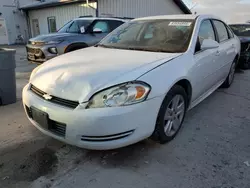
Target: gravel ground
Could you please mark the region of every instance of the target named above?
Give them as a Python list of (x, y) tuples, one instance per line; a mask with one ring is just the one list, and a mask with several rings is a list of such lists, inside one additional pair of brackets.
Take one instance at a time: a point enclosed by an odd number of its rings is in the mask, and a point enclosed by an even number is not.
[[(157, 144), (149, 140), (127, 147), (110, 151), (91, 151), (66, 145), (43, 135), (32, 126), (25, 117), (20, 98), (16, 104), (0, 107), (0, 188), (12, 187), (25, 188), (29, 187), (42, 188), (80, 188), (84, 187), (91, 188), (101, 187), (106, 188), (144, 188), (148, 187), (167, 188), (250, 188), (250, 74), (250, 70), (236, 75), (235, 82), (229, 90), (220, 89), (188, 113), (184, 125), (176, 139), (165, 145)], [(27, 80), (23, 78), (18, 80), (18, 93)]]

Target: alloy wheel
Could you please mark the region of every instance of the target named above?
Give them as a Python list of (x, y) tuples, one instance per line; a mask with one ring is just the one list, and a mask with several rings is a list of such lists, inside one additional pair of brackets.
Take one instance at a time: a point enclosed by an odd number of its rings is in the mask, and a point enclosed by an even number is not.
[(182, 95), (175, 95), (171, 101), (168, 105), (165, 113), (164, 120), (165, 125), (164, 128), (165, 134), (168, 136), (173, 136), (179, 129), (182, 123), (185, 113), (185, 101)]

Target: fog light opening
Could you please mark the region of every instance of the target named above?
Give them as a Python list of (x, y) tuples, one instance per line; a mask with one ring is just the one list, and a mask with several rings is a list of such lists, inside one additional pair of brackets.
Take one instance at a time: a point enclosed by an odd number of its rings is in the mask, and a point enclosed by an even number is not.
[(49, 52), (53, 54), (57, 54), (57, 48), (56, 47), (52, 47), (48, 49)]

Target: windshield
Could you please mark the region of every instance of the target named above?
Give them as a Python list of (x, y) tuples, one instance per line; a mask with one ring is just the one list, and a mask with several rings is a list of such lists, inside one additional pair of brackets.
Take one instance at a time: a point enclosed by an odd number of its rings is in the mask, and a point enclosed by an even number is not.
[(88, 27), (92, 22), (92, 20), (73, 20), (69, 22), (62, 27), (58, 32), (61, 33), (81, 33), (80, 30), (80, 29), (83, 25), (85, 27), (85, 31), (86, 31)]
[(243, 24), (241, 25), (230, 25), (230, 26), (234, 33), (238, 36), (246, 36), (250, 37), (250, 23), (249, 25)]
[(99, 46), (103, 47), (112, 48), (124, 49), (135, 50), (152, 51), (157, 52), (167, 52), (178, 53), (186, 51), (188, 47), (193, 30), (194, 20), (186, 20), (175, 19), (171, 20), (154, 20), (138, 21), (134, 21), (124, 24), (109, 35), (105, 39), (100, 42)]

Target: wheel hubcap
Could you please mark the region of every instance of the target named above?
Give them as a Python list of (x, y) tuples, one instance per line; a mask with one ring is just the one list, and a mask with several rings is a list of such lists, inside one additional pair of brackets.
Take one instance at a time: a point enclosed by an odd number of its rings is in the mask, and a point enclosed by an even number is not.
[(182, 121), (184, 117), (185, 111), (185, 101), (182, 95), (175, 95), (167, 107), (164, 119), (165, 124), (164, 129), (166, 135), (169, 136), (173, 136), (178, 130), (181, 125)]
[(235, 71), (235, 63), (233, 63), (233, 65), (231, 67), (229, 75), (229, 83), (231, 84), (233, 82)]

